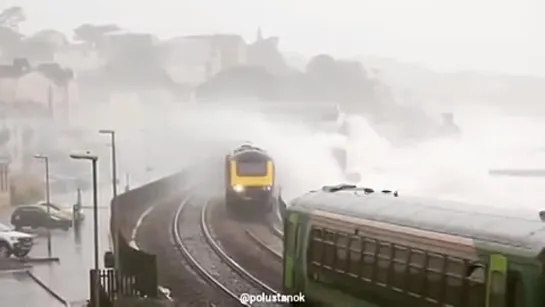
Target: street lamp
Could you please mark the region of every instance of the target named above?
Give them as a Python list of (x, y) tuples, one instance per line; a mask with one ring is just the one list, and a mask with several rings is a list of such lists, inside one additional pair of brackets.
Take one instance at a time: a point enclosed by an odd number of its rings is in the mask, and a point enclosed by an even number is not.
[(99, 280), (99, 247), (98, 224), (98, 195), (97, 172), (97, 165), (98, 157), (87, 152), (83, 154), (70, 154), (70, 158), (78, 160), (90, 160), (92, 163), (93, 191), (93, 208), (94, 230), (94, 256), (95, 280), (93, 281), (95, 285), (94, 290), (94, 302), (95, 306), (99, 306), (100, 302), (99, 287), (100, 287)]
[[(51, 205), (50, 196), (49, 163), (49, 158), (46, 156), (41, 154), (37, 154), (33, 157), (40, 160), (43, 160), (45, 165), (45, 172), (46, 198), (47, 208), (48, 220), (51, 221), (51, 216), (50, 207)], [(50, 227), (47, 227), (47, 241), (48, 257), (51, 258), (52, 256), (51, 238), (51, 234)]]
[[(117, 173), (116, 141), (115, 136), (116, 134), (114, 130), (103, 129), (98, 131), (101, 134), (109, 134), (111, 138), (111, 145), (112, 151), (111, 149), (112, 171), (112, 186), (113, 198), (117, 197)], [(111, 217), (112, 225), (115, 233), (113, 233), (114, 255), (114, 267), (119, 269), (119, 252), (118, 248), (117, 219), (117, 206), (113, 206), (111, 212)]]
[(111, 139), (111, 143), (112, 151), (111, 149), (112, 169), (112, 174), (113, 178), (112, 181), (112, 185), (113, 197), (117, 197), (117, 178), (116, 151), (116, 141), (115, 136), (116, 134), (114, 130), (110, 130), (104, 129), (99, 131), (100, 134), (109, 134)]

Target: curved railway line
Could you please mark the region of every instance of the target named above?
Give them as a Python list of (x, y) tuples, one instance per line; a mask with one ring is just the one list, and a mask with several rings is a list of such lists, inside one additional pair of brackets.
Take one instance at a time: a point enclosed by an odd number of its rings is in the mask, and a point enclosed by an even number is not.
[[(199, 274), (204, 280), (220, 289), (226, 296), (243, 306), (250, 306), (240, 302), (239, 298), (243, 293), (259, 295), (263, 293), (273, 295), (279, 294), (279, 292), (257, 278), (245, 269), (228, 255), (217, 241), (213, 232), (208, 224), (208, 214), (213, 202), (209, 200), (203, 204), (193, 203), (188, 199), (180, 205), (173, 219), (171, 229), (174, 242), (177, 248), (195, 272)], [(255, 303), (251, 306), (259, 306), (264, 305), (264, 303)], [(190, 227), (188, 223), (198, 224)]]
[(246, 229), (245, 232), (248, 237), (255, 243), (263, 249), (273, 256), (274, 259), (278, 261), (282, 261), (283, 255), (282, 241), (275, 236), (271, 240), (270, 236), (261, 236), (254, 230), (250, 229)]

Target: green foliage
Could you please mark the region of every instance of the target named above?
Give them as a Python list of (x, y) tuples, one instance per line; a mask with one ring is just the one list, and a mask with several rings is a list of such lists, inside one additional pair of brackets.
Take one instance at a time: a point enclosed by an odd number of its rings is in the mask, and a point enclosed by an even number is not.
[(26, 20), (26, 16), (24, 11), (22, 7), (17, 6), (13, 6), (7, 8), (0, 12), (0, 26), (15, 29), (17, 29), (20, 23), (24, 22)]
[(99, 25), (86, 24), (82, 24), (74, 30), (74, 40), (81, 41), (89, 43), (95, 46), (99, 43), (103, 41), (105, 35), (111, 33), (117, 32), (121, 30), (121, 28), (115, 24)]

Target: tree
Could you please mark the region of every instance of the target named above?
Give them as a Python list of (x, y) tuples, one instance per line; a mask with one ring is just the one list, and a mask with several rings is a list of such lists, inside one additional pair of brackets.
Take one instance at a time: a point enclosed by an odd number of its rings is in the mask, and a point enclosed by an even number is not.
[(306, 66), (305, 71), (308, 75), (321, 79), (330, 79), (331, 75), (335, 73), (336, 63), (335, 59), (328, 55), (324, 54), (320, 54), (312, 58)]
[(100, 25), (84, 24), (74, 29), (74, 40), (86, 42), (90, 44), (95, 48), (98, 44), (103, 41), (105, 35), (123, 30), (117, 25), (114, 24)]
[(2, 26), (0, 26), (0, 48), (4, 50), (7, 49), (13, 48), (16, 46), (21, 43), (22, 39), (24, 36), (16, 31), (10, 28)]
[(38, 71), (54, 83), (57, 87), (66, 87), (70, 81), (74, 79), (74, 72), (70, 69), (64, 69), (57, 63), (45, 63), (37, 66), (35, 70)]
[(147, 87), (164, 86), (169, 87), (173, 85), (172, 81), (161, 64), (161, 50), (155, 46), (156, 38), (150, 34), (132, 34), (128, 33), (119, 37), (114, 49), (110, 50), (111, 55), (103, 70), (103, 81), (110, 85), (122, 86), (134, 89), (142, 89)]
[(275, 88), (276, 82), (274, 75), (270, 74), (265, 68), (249, 66), (241, 66), (231, 68), (221, 72), (208, 81), (197, 88), (197, 95), (202, 98), (256, 98), (264, 100), (272, 97), (275, 93)]
[(6, 27), (12, 29), (17, 30), (20, 23), (24, 22), (26, 20), (26, 16), (24, 11), (22, 7), (17, 6), (13, 6), (6, 9), (0, 12), (0, 26), (2, 27)]
[(68, 44), (68, 40), (66, 36), (62, 33), (56, 30), (50, 29), (45, 29), (47, 30), (42, 30), (35, 33), (27, 39), (29, 40), (27, 41), (35, 41), (46, 42), (57, 48), (62, 46)]

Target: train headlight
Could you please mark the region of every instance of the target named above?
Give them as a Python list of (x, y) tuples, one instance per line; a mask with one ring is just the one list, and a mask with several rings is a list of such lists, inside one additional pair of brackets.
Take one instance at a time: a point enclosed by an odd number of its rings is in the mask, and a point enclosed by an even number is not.
[(233, 185), (233, 190), (238, 193), (240, 193), (244, 192), (245, 189), (244, 188), (242, 185)]
[(270, 186), (266, 186), (265, 189), (267, 191), (269, 191), (273, 188)]

